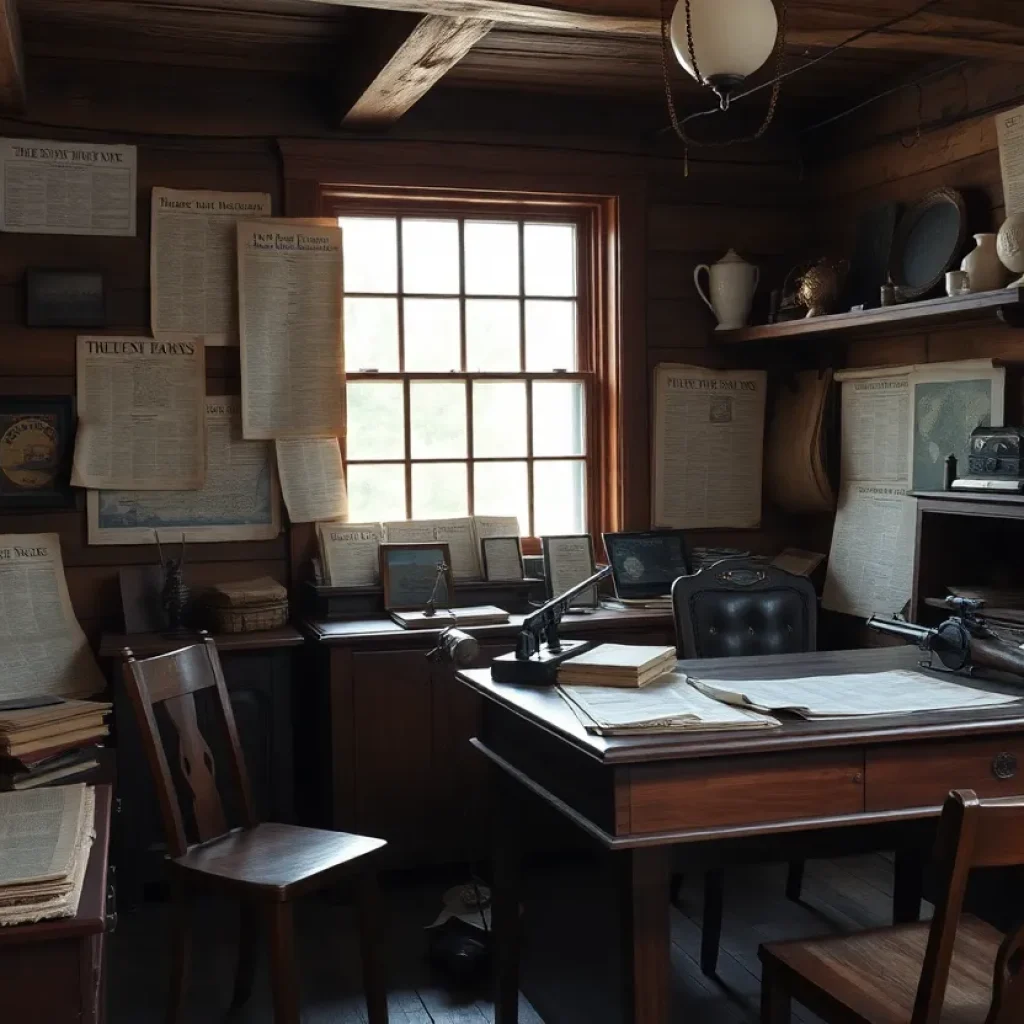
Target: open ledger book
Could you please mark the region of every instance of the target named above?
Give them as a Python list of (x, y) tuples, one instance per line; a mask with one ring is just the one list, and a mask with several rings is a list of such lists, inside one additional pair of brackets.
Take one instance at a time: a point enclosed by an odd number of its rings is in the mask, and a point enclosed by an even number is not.
[(724, 704), (703, 694), (688, 684), (685, 676), (679, 673), (669, 673), (642, 689), (623, 689), (604, 686), (559, 685), (558, 689), (587, 732), (609, 736), (768, 728), (780, 725), (779, 721), (767, 715)]
[(1020, 697), (984, 691), (957, 682), (941, 680), (912, 670), (893, 670), (882, 672), (764, 680), (720, 680), (688, 677), (691, 685), (710, 697), (737, 707), (762, 711), (788, 711), (809, 719), (823, 719), (993, 707), (1019, 702)]

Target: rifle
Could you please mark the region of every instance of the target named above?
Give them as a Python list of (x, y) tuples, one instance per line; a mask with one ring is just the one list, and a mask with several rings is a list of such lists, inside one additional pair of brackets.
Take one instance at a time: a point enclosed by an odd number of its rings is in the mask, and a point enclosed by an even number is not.
[(1024, 650), (996, 636), (988, 627), (979, 613), (984, 605), (984, 601), (950, 596), (942, 603), (954, 613), (938, 627), (930, 628), (894, 619), (888, 620), (873, 616), (866, 621), (871, 629), (912, 640), (923, 651), (929, 653), (929, 659), (920, 663), (923, 668), (934, 668), (932, 658), (937, 657), (944, 670), (971, 675), (975, 665), (1024, 677)]

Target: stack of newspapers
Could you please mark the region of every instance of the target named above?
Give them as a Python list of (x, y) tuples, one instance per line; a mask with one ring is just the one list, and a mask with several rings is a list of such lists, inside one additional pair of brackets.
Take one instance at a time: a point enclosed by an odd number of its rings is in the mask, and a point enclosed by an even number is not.
[(568, 660), (558, 669), (558, 682), (570, 685), (591, 685), (638, 688), (645, 686), (674, 669), (676, 665), (676, 651), (674, 647), (613, 644), (602, 644)]
[(709, 697), (690, 686), (683, 674), (675, 672), (661, 677), (642, 689), (622, 689), (604, 686), (558, 684), (559, 691), (586, 731), (595, 735), (612, 736), (767, 728), (779, 726), (779, 721), (767, 714), (731, 706)]
[(28, 923), (54, 918), (74, 917), (77, 912), (94, 835), (95, 789), (80, 784), (0, 794), (0, 926)]

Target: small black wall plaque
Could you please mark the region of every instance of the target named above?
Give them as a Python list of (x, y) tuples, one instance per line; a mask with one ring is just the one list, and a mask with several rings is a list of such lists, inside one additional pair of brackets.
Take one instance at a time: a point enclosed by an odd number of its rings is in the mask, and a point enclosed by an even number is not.
[(26, 324), (31, 327), (105, 327), (107, 322), (103, 273), (96, 271), (72, 270), (31, 269), (26, 271)]

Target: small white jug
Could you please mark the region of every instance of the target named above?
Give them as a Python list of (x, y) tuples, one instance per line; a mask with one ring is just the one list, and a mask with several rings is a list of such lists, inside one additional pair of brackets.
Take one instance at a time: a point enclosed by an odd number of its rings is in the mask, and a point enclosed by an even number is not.
[[(730, 330), (745, 326), (749, 317), (754, 295), (759, 282), (759, 268), (743, 260), (734, 250), (730, 249), (722, 259), (710, 266), (701, 264), (694, 269), (694, 281), (699, 294), (718, 319), (717, 330)], [(703, 290), (699, 277), (701, 270), (708, 272), (710, 296)]]

